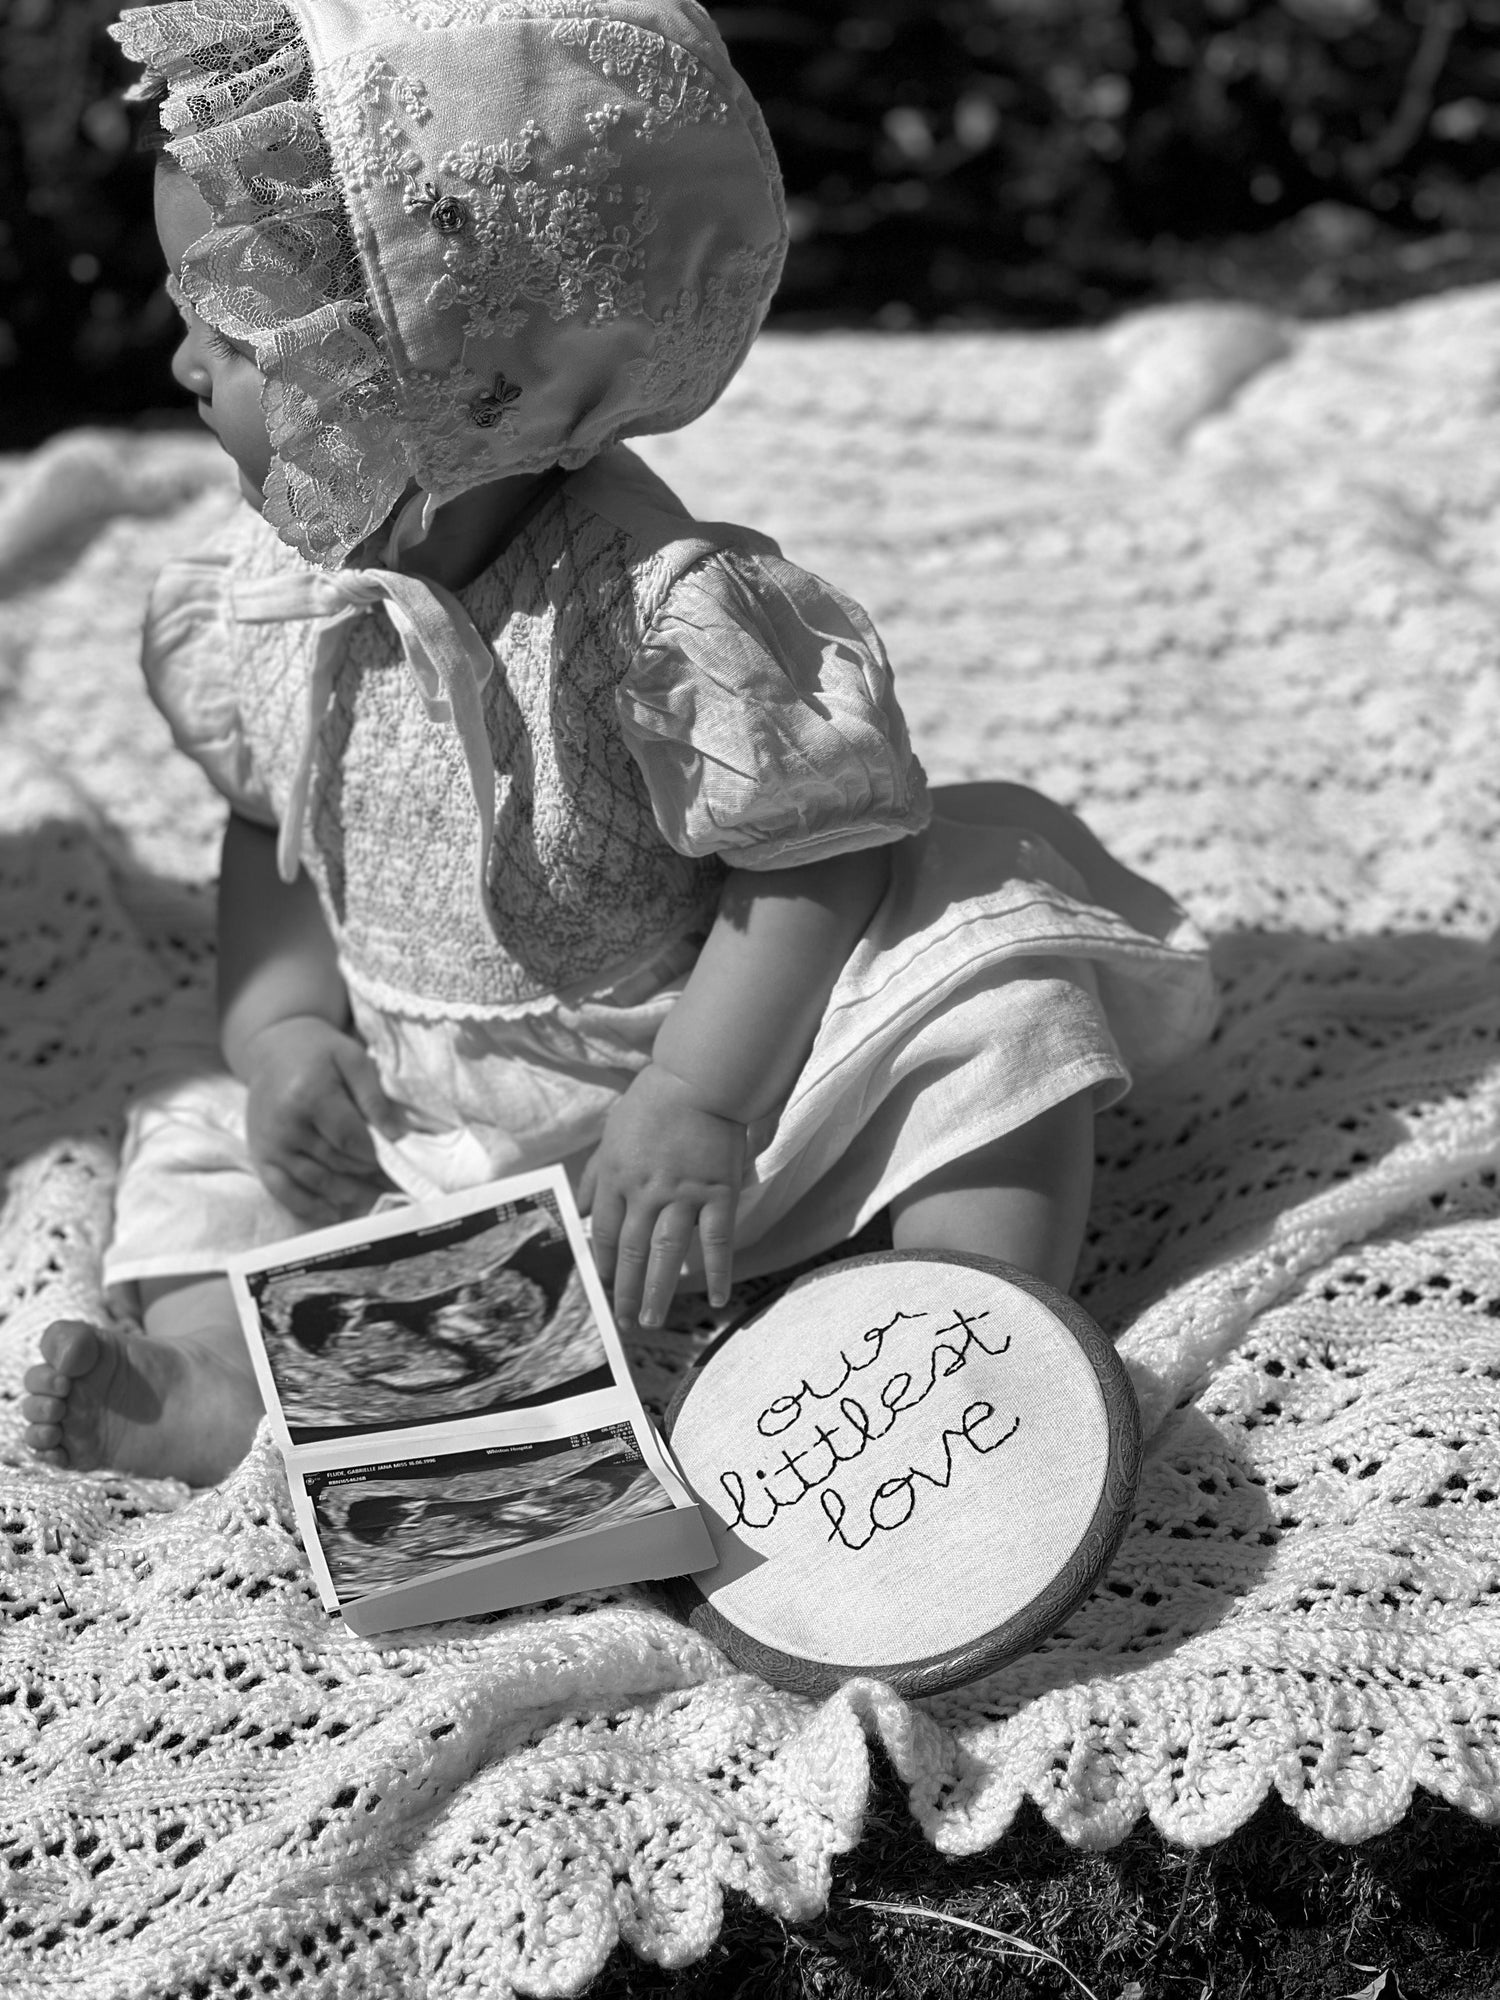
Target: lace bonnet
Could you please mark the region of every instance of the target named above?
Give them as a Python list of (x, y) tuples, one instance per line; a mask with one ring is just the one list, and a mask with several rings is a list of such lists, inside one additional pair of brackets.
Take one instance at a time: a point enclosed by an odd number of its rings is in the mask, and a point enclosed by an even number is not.
[(581, 465), (620, 438), (681, 427), (709, 407), (735, 372), (762, 322), (785, 255), (785, 219), (779, 175), (764, 124), (711, 22), (694, 0), (179, 0), (126, 11), (113, 34), (145, 71), (144, 90), (167, 86), (160, 114), (170, 151), (205, 199), (215, 226), (189, 249), (175, 282), (206, 323), (251, 346), (267, 381), (263, 399), (274, 454), (263, 512), (280, 536), (313, 563), (334, 569), (385, 520), (414, 481), (434, 506), (477, 484), (510, 474)]

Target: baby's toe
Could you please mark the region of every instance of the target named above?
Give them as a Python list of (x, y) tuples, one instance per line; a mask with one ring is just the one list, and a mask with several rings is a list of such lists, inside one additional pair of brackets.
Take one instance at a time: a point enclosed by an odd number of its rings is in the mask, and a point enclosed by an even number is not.
[(39, 1363), (28, 1368), (23, 1377), (23, 1385), (29, 1399), (38, 1398), (56, 1400), (67, 1397), (72, 1385), (72, 1378), (45, 1364)]
[(40, 1344), (44, 1360), (65, 1379), (57, 1393), (66, 1394), (72, 1381), (88, 1372), (97, 1362), (100, 1352), (100, 1342), (96, 1330), (85, 1322), (62, 1320), (51, 1323), (44, 1331)]
[(63, 1440), (62, 1421), (66, 1405), (58, 1399), (48, 1396), (28, 1395), (22, 1398), (20, 1407), (25, 1423), (23, 1436), (26, 1447), (36, 1455), (60, 1463), (66, 1462)]

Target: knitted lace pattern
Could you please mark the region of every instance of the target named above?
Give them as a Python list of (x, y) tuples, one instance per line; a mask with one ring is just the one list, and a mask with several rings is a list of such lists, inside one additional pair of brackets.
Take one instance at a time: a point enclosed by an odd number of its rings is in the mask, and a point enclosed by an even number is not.
[[(123, 1097), (161, 1042), (193, 1033), (206, 1001), (217, 805), (136, 684), (133, 629), (155, 564), (204, 540), (229, 501), (213, 447), (79, 432), (0, 469), (6, 727), (0, 751), (4, 1387), (0, 1990), (37, 1999), (560, 1993), (584, 1986), (618, 1940), (669, 1966), (706, 1950), (728, 1887), (793, 1920), (822, 1906), (832, 1858), (859, 1838), (871, 1736), (885, 1744), (933, 1841), (958, 1856), (997, 1842), (1027, 1795), (1071, 1842), (1109, 1846), (1143, 1814), (1180, 1843), (1220, 1840), (1274, 1790), (1313, 1828), (1350, 1840), (1390, 1827), (1418, 1787), (1500, 1821), (1500, 984), (1500, 677), (1497, 673), (1500, 289), (1478, 289), (1343, 323), (1296, 328), (1239, 308), (1176, 308), (1086, 335), (767, 339), (717, 414), (652, 454), (700, 513), (749, 519), (868, 602), (890, 645), (919, 751), (936, 780), (1018, 775), (1082, 805), (1125, 858), (1172, 888), (1217, 936), (1225, 1018), (1205, 1055), (1105, 1116), (1081, 1297), (1119, 1340), (1142, 1393), (1150, 1439), (1138, 1512), (1107, 1583), (1043, 1648), (984, 1683), (914, 1707), (867, 1681), (811, 1703), (745, 1678), (636, 1591), (362, 1642), (319, 1608), (266, 1438), (218, 1491), (35, 1466), (16, 1447), (16, 1384), (49, 1318), (96, 1313)], [(647, 1392), (663, 1398), (704, 1333), (690, 1325), (636, 1346)]]

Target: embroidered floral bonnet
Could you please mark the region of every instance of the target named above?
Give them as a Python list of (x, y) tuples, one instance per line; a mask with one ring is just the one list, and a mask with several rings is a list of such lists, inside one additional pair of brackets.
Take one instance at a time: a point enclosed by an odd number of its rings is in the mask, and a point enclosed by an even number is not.
[(274, 453), (263, 512), (280, 536), (312, 562), (334, 568), (384, 520), (413, 481), (437, 503), (501, 475), (580, 465), (620, 438), (681, 427), (711, 405), (738, 367), (761, 323), (785, 255), (785, 221), (779, 176), (764, 124), (706, 13), (691, 0), (179, 0), (127, 11), (113, 33), (159, 89), (169, 149), (215, 217), (175, 274), (182, 293), (210, 326), (251, 346), (267, 381), (263, 399)]

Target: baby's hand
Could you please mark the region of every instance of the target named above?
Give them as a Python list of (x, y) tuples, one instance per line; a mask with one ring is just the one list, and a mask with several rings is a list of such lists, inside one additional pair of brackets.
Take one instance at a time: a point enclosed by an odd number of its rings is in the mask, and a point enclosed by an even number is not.
[(592, 1216), (592, 1242), (601, 1277), (612, 1286), (615, 1314), (622, 1327), (660, 1325), (669, 1304), (695, 1231), (699, 1237), (710, 1301), (717, 1306), (727, 1302), (731, 1280), (733, 1228), (745, 1152), (745, 1126), (699, 1107), (688, 1085), (653, 1063), (640, 1073), (609, 1113), (601, 1142), (585, 1169), (580, 1188), (580, 1206)]
[(243, 1059), (248, 1094), (246, 1126), (250, 1156), (267, 1190), (300, 1219), (315, 1226), (365, 1213), (389, 1184), (378, 1166), (369, 1127), (393, 1137), (399, 1114), (381, 1088), (373, 1061), (360, 1043), (316, 1015), (301, 1015), (267, 1024), (247, 1043)]

